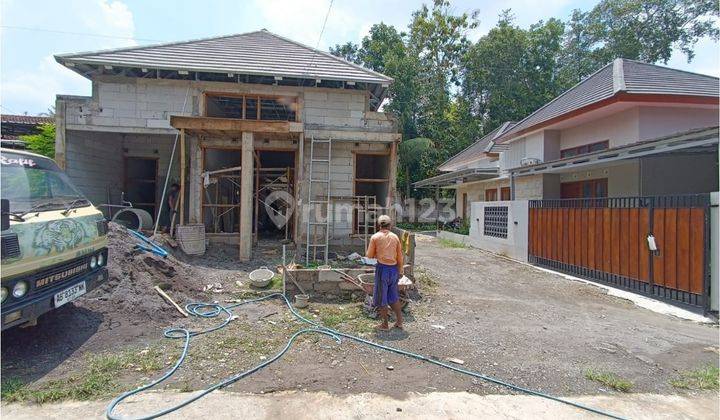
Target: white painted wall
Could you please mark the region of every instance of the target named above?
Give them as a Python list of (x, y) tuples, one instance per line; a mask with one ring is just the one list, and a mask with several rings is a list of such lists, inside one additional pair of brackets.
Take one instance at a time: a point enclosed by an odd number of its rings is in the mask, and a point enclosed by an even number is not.
[[(497, 253), (520, 261), (527, 262), (528, 246), (528, 200), (516, 200), (514, 201), (482, 202), (474, 202), (471, 206), (472, 217), (469, 235), (471, 246), (481, 249)], [(484, 215), (486, 206), (504, 206), (508, 207), (508, 234), (506, 239), (489, 236), (484, 235)]]
[(609, 140), (609, 147), (614, 147), (638, 141), (639, 137), (639, 109), (637, 107), (621, 111), (603, 118), (584, 123), (577, 126), (561, 130), (560, 133), (560, 149), (566, 149), (586, 144)]
[(639, 138), (642, 140), (647, 140), (699, 128), (717, 126), (720, 116), (718, 109), (689, 108), (671, 107), (640, 107), (640, 113)]

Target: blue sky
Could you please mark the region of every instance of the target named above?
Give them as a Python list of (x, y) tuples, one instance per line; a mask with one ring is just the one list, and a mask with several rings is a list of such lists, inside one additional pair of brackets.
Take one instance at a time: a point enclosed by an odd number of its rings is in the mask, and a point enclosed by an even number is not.
[[(90, 82), (55, 62), (51, 55), (57, 54), (189, 39), (246, 32), (263, 28), (310, 45), (316, 45), (329, 0), (212, 0), (201, 2), (195, 0), (156, 1), (133, 0), (65, 0), (61, 1), (1, 0), (0, 16), (2, 27), (0, 58), (0, 103), (3, 113), (22, 113), (35, 114), (46, 111), (53, 103), (56, 94), (90, 95)], [(412, 12), (420, 7), (423, 1), (391, 0), (334, 0), (325, 31), (319, 45), (324, 50), (333, 45), (350, 41), (357, 42), (367, 33), (372, 24), (382, 21), (402, 29), (406, 28)], [(541, 19), (552, 17), (567, 19), (573, 9), (589, 10), (596, 1), (542, 0), (479, 0), (473, 1), (460, 0), (451, 2), (457, 13), (479, 9), (481, 25), (470, 36), (475, 41), (492, 27), (502, 9), (511, 8), (519, 25), (525, 27)], [(710, 40), (703, 40), (698, 45), (695, 60), (689, 64), (680, 52), (674, 54), (668, 66), (719, 76), (718, 45)], [(30, 30), (26, 28), (41, 29), (52, 32)]]

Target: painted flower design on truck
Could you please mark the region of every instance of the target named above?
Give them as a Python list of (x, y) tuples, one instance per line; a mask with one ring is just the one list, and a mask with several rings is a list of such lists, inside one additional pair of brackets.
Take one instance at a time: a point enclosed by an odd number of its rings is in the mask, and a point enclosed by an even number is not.
[(45, 224), (36, 231), (33, 243), (37, 255), (45, 255), (49, 254), (53, 251), (60, 252), (77, 247), (88, 235), (84, 226), (75, 220), (71, 219), (63, 219), (49, 222)]

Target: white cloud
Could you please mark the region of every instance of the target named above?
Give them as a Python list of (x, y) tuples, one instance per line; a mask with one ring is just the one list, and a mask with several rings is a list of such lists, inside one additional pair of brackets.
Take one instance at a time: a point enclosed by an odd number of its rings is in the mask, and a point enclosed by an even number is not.
[[(258, 19), (270, 31), (310, 46), (315, 47), (318, 43), (318, 38), (330, 4), (330, 0), (310, 0), (306, 1), (286, 0), (256, 0), (251, 8), (259, 14)], [(322, 38), (319, 44), (319, 48), (325, 50), (341, 40), (359, 40), (359, 30), (367, 23), (351, 10), (358, 5), (353, 3), (345, 4), (335, 1), (332, 6)], [(350, 6), (348, 10), (345, 6)]]
[[(52, 42), (37, 42), (31, 44), (32, 51), (13, 50), (14, 46), (12, 40), (14, 36), (37, 39), (36, 34), (24, 32), (4, 32), (2, 36), (11, 35), (3, 44), (3, 68), (0, 95), (5, 112), (26, 112), (33, 114), (45, 111), (54, 104), (56, 94), (88, 95), (92, 92), (90, 81), (57, 63), (52, 55), (59, 52)], [(53, 23), (27, 21), (28, 14), (27, 7), (21, 3), (3, 4), (4, 21), (12, 21), (16, 26), (39, 27), (62, 31), (103, 35), (107, 37), (77, 36), (72, 38), (72, 45), (77, 45), (71, 51), (85, 51), (138, 45), (133, 39), (135, 30), (133, 16), (127, 5), (119, 0), (94, 0), (90, 2), (78, 0), (67, 2), (58, 2), (48, 5), (54, 10), (47, 10), (49, 16), (64, 16)], [(34, 57), (43, 57), (35, 64), (31, 64)]]

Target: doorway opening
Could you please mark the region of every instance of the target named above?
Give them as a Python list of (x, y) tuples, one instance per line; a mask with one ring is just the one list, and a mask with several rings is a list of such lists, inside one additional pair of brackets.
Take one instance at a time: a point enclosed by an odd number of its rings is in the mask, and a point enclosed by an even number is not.
[(241, 149), (205, 148), (203, 156), (203, 174), (202, 219), (207, 233), (220, 234), (239, 234), (240, 212), (240, 177)]
[(158, 168), (158, 162), (157, 158), (125, 157), (124, 185), (125, 199), (131, 202), (133, 207), (145, 210), (154, 217), (156, 216), (156, 192)]
[(294, 150), (260, 150), (255, 152), (255, 177), (254, 184), (255, 188), (254, 225), (255, 239), (271, 239), (276, 240), (293, 239), (294, 227), (293, 217), (295, 197), (295, 166), (296, 155)]

